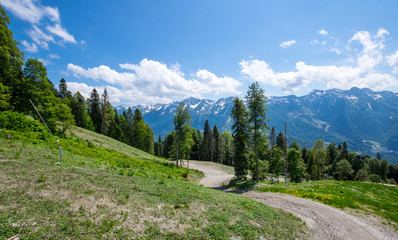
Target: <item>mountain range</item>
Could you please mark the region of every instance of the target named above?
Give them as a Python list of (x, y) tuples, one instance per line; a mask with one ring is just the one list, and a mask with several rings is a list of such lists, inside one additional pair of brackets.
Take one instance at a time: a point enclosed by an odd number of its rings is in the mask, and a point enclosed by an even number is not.
[[(316, 139), (322, 139), (327, 143), (334, 142), (341, 145), (345, 140), (350, 150), (374, 157), (378, 153), (393, 163), (398, 163), (398, 93), (388, 91), (376, 92), (366, 88), (352, 88), (348, 90), (333, 89), (329, 90), (314, 90), (307, 95), (298, 97), (293, 95), (281, 97), (268, 97), (267, 106), (268, 127), (274, 127), (278, 131), (284, 131), (285, 121), (287, 126), (288, 143), (296, 141), (302, 146), (311, 148)], [(231, 131), (232, 124), (231, 113), (234, 97), (221, 98), (216, 101), (205, 99), (197, 99), (192, 97), (182, 101), (189, 107), (192, 119), (192, 127), (203, 130), (205, 120), (208, 119), (211, 129), (215, 124), (220, 131)], [(130, 106), (134, 110), (139, 107), (145, 120), (153, 130), (155, 134), (164, 136), (173, 130), (173, 118), (178, 102), (166, 104), (159, 104), (144, 106)], [(120, 105), (117, 110), (120, 114), (128, 108)]]

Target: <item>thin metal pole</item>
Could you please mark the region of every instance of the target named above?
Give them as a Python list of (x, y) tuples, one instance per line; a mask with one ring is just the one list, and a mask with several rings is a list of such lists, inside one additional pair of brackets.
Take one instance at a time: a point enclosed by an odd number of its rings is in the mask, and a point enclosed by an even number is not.
[(62, 149), (59, 144), (59, 140), (55, 139), (54, 135), (53, 134), (46, 123), (37, 109), (31, 99), (29, 99), (30, 102), (37, 113), (42, 121), (45, 125), (50, 133), (57, 144), (59, 149), (60, 155), (60, 163), (62, 163), (62, 153), (63, 153)]

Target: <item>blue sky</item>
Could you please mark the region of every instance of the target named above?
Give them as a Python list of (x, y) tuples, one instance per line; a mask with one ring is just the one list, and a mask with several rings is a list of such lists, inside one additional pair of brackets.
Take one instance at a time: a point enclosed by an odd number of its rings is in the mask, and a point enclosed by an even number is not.
[(258, 80), (268, 96), (278, 96), (291, 94), (302, 95), (309, 93), (313, 89), (367, 87), (378, 91), (383, 90), (398, 91), (398, 29), (396, 13), (398, 1), (230, 1), (205, 0), (201, 1), (174, 0), (142, 1), (117, 0), (113, 1), (73, 0), (54, 0), (50, 1), (28, 0), (0, 0), (1, 5), (5, 8), (12, 22), (10, 26), (26, 57), (38, 58), (47, 66), (49, 79), (56, 85), (63, 76), (72, 92), (79, 91), (87, 97), (94, 87), (101, 92), (106, 87), (114, 105), (125, 105), (165, 103), (190, 97), (217, 99), (228, 96), (244, 96), (250, 83)]

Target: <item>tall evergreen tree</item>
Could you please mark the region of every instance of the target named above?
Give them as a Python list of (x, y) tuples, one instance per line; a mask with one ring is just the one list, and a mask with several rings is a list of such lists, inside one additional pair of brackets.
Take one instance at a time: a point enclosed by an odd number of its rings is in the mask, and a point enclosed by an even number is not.
[(173, 149), (173, 145), (175, 134), (175, 133), (173, 130), (171, 133), (167, 134), (164, 142), (163, 155), (163, 157), (168, 158), (170, 158)]
[(132, 143), (131, 145), (139, 149), (143, 149), (143, 139), (145, 124), (142, 115), (141, 111), (137, 108), (138, 109), (135, 109), (132, 119), (131, 118), (132, 124), (132, 128), (131, 133)]
[(86, 102), (84, 98), (78, 90), (73, 96), (71, 99), (70, 107), (75, 120), (77, 126), (80, 127), (91, 130), (95, 130), (93, 129), (89, 129), (92, 124), (91, 120), (87, 112), (87, 106)]
[(72, 97), (72, 95), (70, 91), (68, 91), (67, 87), (67, 83), (65, 79), (63, 78), (61, 78), (60, 83), (58, 86), (59, 90), (59, 94), (62, 95), (59, 97), (64, 98), (68, 98)]
[(103, 93), (101, 97), (101, 121), (102, 119), (101, 126), (101, 134), (105, 134), (107, 133), (109, 124), (113, 116), (113, 108), (110, 102), (108, 94), (106, 88), (105, 88)]
[(282, 132), (280, 131), (278, 135), (277, 134), (276, 142), (276, 146), (280, 148), (281, 149), (283, 154), (285, 155), (286, 153), (286, 141), (284, 136)]
[(274, 148), (275, 144), (275, 140), (276, 136), (275, 129), (276, 128), (272, 127), (270, 133), (271, 148)]
[(187, 138), (188, 128), (191, 122), (191, 118), (188, 107), (182, 102), (180, 102), (177, 106), (177, 108), (173, 119), (175, 135), (175, 141), (176, 157), (177, 157), (176, 162), (178, 165), (179, 161), (179, 151), (181, 154), (181, 147), (186, 139)]
[(233, 147), (233, 138), (231, 133), (227, 131), (225, 131), (222, 135), (222, 144), (223, 164), (229, 165), (232, 166), (233, 164), (233, 152), (234, 154)]
[(200, 130), (197, 130), (193, 129), (192, 134), (192, 139), (193, 137), (194, 144), (191, 149), (190, 158), (191, 159), (199, 160), (200, 158), (201, 140), (201, 134)]
[(163, 156), (163, 143), (161, 135), (159, 135), (158, 138), (158, 150), (159, 154), (158, 152), (159, 156), (158, 154), (159, 157)]
[(232, 127), (233, 129), (234, 146), (235, 154), (234, 160), (235, 176), (239, 179), (246, 178), (248, 167), (248, 149), (249, 133), (248, 112), (242, 100), (236, 98), (233, 100), (234, 104), (231, 113), (231, 117), (234, 123)]
[(305, 164), (309, 163), (308, 162), (309, 157), (310, 153), (310, 151), (311, 150), (307, 149), (308, 148), (304, 146), (301, 151), (302, 153), (302, 158)]
[(255, 160), (256, 161), (255, 180), (258, 181), (258, 144), (259, 138), (262, 130), (268, 129), (266, 122), (266, 113), (267, 109), (265, 105), (267, 99), (264, 93), (264, 91), (260, 86), (258, 82), (253, 82), (249, 87), (246, 97), (248, 100), (248, 107), (250, 111), (249, 120), (250, 125), (251, 123), (252, 135), (252, 139), (254, 144)]
[(348, 151), (348, 147), (346, 143), (347, 142), (343, 142), (342, 151), (342, 155), (343, 153), (342, 157), (343, 159), (347, 159)]
[(201, 153), (200, 160), (205, 161), (210, 161), (211, 159), (211, 149), (212, 135), (208, 120), (206, 119), (204, 126), (204, 131), (201, 146)]
[(100, 133), (101, 131), (102, 121), (101, 104), (99, 95), (96, 89), (94, 88), (91, 93), (88, 102), (88, 110), (91, 119), (93, 123), (94, 128), (97, 133)]
[(221, 136), (216, 125), (214, 125), (213, 132), (214, 157), (213, 161), (218, 163), (222, 163), (222, 153), (221, 155), (222, 147)]

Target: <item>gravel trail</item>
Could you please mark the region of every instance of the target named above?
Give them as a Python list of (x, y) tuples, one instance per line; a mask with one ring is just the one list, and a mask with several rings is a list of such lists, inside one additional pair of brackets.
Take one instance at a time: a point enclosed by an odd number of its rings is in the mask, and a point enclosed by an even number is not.
[[(381, 224), (382, 220), (374, 217), (370, 217), (354, 216), (343, 211), (308, 199), (300, 198), (285, 194), (257, 192), (253, 191), (243, 191), (229, 190), (225, 188), (224, 191), (229, 192), (238, 193), (275, 208), (279, 208), (296, 216), (304, 220), (311, 232), (311, 239), (352, 239), (357, 240), (394, 239), (398, 239), (398, 234), (385, 225)], [(206, 187), (215, 188), (222, 186), (222, 184), (233, 178), (233, 174), (227, 172), (222, 168), (212, 163), (196, 161), (190, 161), (190, 168), (200, 170), (206, 175), (199, 183)]]

